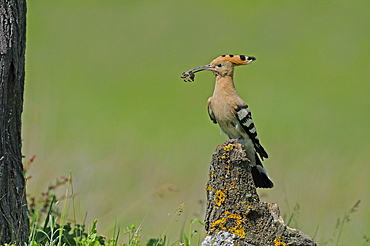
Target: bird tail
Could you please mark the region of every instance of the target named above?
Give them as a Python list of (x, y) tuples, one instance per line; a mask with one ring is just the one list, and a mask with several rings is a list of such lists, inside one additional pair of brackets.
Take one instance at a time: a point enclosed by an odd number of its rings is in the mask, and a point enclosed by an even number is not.
[(259, 188), (273, 188), (274, 185), (262, 164), (261, 160), (260, 159), (256, 153), (256, 165), (251, 167), (251, 171), (254, 182), (256, 187)]

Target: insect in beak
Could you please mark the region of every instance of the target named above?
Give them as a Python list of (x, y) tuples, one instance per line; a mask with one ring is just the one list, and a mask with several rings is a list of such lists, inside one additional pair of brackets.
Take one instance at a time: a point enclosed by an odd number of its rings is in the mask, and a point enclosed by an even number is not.
[(205, 70), (213, 70), (213, 67), (210, 65), (202, 65), (204, 66), (197, 67), (190, 70), (186, 72), (183, 72), (181, 78), (185, 79), (184, 80), (184, 82), (193, 82), (195, 78), (195, 73)]

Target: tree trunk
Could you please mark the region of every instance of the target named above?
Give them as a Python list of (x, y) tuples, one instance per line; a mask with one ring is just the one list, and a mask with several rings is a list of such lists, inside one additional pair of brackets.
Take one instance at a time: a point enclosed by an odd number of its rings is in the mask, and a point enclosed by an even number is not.
[(26, 2), (23, 0), (0, 0), (0, 244), (13, 243), (20, 245), (27, 241), (29, 230), (29, 225), (27, 213), (27, 206), (25, 186), (25, 180), (23, 174), (21, 147), (21, 116), (23, 108), (23, 100), (25, 69), (26, 12)]
[(305, 246), (316, 245), (310, 237), (299, 231), (288, 227), (284, 222), (282, 218), (277, 204), (271, 204), (260, 201), (250, 170), (249, 163), (244, 149), (241, 144), (236, 142), (229, 144), (219, 145), (212, 157), (209, 175), (209, 180), (206, 188), (207, 192), (207, 208), (205, 220), (205, 226), (207, 234), (201, 246), (232, 245), (264, 246), (273, 245), (284, 245)]

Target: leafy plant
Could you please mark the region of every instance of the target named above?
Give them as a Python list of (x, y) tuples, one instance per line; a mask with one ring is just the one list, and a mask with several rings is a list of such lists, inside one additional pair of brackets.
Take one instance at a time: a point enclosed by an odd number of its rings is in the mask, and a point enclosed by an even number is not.
[[(113, 233), (117, 235), (111, 239), (98, 235), (96, 227), (99, 219), (95, 219), (92, 224), (91, 230), (87, 232), (85, 223), (79, 224), (75, 222), (77, 220), (68, 220), (68, 209), (71, 203), (73, 208), (75, 194), (73, 191), (71, 173), (68, 178), (62, 177), (56, 180), (55, 184), (49, 185), (45, 193), (44, 191), (39, 198), (28, 196), (29, 203), (30, 226), (31, 224), (28, 246), (39, 246), (43, 245), (50, 246), (96, 246), (103, 245), (116, 246), (118, 241), (119, 231)], [(57, 197), (57, 190), (61, 187), (65, 187), (65, 193), (62, 197)], [(24, 169), (26, 174), (30, 165), (34, 161), (34, 156), (27, 164)], [(62, 211), (58, 206), (64, 201)]]
[(195, 223), (197, 223), (202, 226), (204, 226), (204, 223), (200, 220), (196, 218), (190, 221), (190, 225), (189, 227), (188, 234), (183, 233), (183, 241), (182, 241), (184, 246), (188, 246), (192, 245), (192, 239), (196, 236), (198, 236), (197, 239), (196, 245), (200, 245), (201, 243), (201, 237), (197, 230), (193, 230), (193, 228), (192, 228)]

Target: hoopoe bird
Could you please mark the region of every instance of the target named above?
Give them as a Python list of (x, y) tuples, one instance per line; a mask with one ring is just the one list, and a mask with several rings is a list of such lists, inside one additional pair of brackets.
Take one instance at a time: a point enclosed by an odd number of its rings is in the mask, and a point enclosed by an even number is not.
[(206, 70), (212, 71), (216, 77), (216, 81), (213, 95), (208, 100), (208, 113), (213, 123), (218, 124), (222, 131), (231, 139), (236, 139), (240, 143), (244, 145), (247, 155), (247, 157), (250, 161), (252, 175), (256, 187), (261, 188), (272, 188), (273, 184), (262, 164), (261, 159), (268, 158), (268, 154), (260, 143), (255, 126), (253, 122), (251, 113), (246, 103), (241, 99), (236, 90), (234, 85), (233, 76), (235, 67), (241, 65), (246, 65), (256, 60), (256, 57), (249, 57), (242, 55), (222, 55), (213, 60), (210, 64), (198, 67), (183, 73), (182, 77), (185, 82), (194, 81), (195, 73)]

